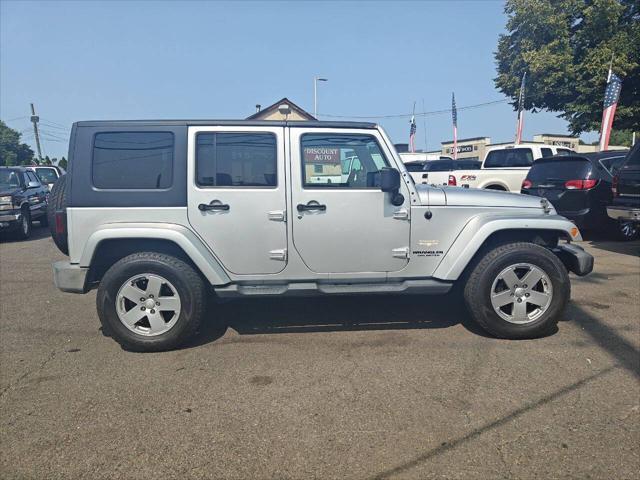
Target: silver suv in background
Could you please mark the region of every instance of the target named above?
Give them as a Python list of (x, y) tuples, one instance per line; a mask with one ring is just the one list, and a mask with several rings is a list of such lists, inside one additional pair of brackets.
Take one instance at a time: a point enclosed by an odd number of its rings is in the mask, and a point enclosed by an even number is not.
[[(498, 192), (415, 185), (386, 134), (379, 126), (368, 122), (186, 121), (90, 121), (73, 124), (68, 172), (53, 187), (49, 211), (54, 242), (70, 257), (53, 265), (55, 283), (62, 291), (83, 293), (97, 287), (97, 311), (105, 330), (125, 348), (144, 352), (178, 347), (189, 339), (204, 319), (209, 297), (369, 294), (444, 294), (459, 285), (472, 318), (493, 335), (506, 338), (531, 338), (552, 332), (570, 297), (569, 271), (583, 276), (592, 270), (593, 258), (571, 242), (581, 239), (578, 229), (543, 199)], [(224, 325), (213, 307), (207, 316)], [(318, 171), (330, 173), (332, 182), (318, 178)]]

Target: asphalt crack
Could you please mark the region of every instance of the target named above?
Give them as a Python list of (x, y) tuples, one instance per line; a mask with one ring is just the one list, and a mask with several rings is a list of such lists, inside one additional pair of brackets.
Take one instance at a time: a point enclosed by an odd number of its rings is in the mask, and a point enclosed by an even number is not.
[(0, 399), (10, 390), (14, 388), (20, 384), (24, 380), (34, 373), (41, 371), (46, 365), (56, 357), (57, 353), (54, 349), (50, 353), (47, 358), (42, 361), (39, 365), (32, 369), (28, 370), (17, 378), (16, 380), (5, 387), (0, 392)]

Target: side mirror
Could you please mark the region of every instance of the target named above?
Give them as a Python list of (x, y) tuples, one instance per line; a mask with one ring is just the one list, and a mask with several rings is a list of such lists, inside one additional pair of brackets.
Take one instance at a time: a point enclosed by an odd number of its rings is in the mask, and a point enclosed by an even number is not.
[(400, 174), (398, 170), (388, 167), (383, 167), (380, 172), (380, 189), (384, 192), (397, 192), (400, 187)]
[(38, 182), (34, 181), (29, 181), (27, 184), (27, 188), (36, 188), (40, 187), (40, 184)]
[(400, 186), (400, 174), (398, 170), (388, 167), (383, 167), (380, 172), (380, 187), (382, 191), (390, 193), (391, 197), (391, 203), (395, 206), (401, 206), (404, 202), (404, 196), (399, 192)]

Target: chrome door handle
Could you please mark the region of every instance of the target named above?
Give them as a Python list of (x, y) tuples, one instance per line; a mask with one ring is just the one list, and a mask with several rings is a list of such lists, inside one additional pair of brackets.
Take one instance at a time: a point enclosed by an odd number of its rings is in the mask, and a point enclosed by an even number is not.
[(216, 210), (226, 211), (230, 210), (230, 206), (227, 204), (219, 204), (221, 203), (214, 204), (206, 204), (202, 203), (198, 205), (198, 209), (201, 211), (205, 211)]
[(306, 204), (298, 204), (297, 207), (298, 212), (309, 211), (315, 211), (313, 210), (322, 211), (326, 211), (326, 205), (315, 203), (308, 203)]
[(394, 219), (403, 220), (408, 220), (409, 218), (409, 213), (407, 209), (402, 209), (398, 210), (393, 213), (393, 217)]

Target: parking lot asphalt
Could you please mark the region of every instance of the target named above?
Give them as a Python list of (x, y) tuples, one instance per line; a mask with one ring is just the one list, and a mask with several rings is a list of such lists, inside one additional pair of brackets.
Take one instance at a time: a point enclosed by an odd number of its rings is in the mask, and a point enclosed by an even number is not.
[(112, 340), (102, 335), (95, 309), (95, 291), (85, 295), (61, 294), (52, 283), (50, 262), (63, 258), (41, 227), (30, 241), (1, 240), (0, 246), (0, 476), (4, 478), (216, 479), (287, 478), (438, 478), (467, 479), (508, 478), (637, 478), (640, 462), (640, 242), (624, 243), (594, 239), (582, 243), (597, 259), (594, 273), (582, 279), (572, 275), (573, 299), (555, 335), (532, 341), (495, 340), (475, 327), (455, 298), (408, 296), (271, 299), (232, 302), (217, 306), (210, 315), (224, 315), (232, 325), (223, 335), (212, 327), (203, 327), (197, 338), (183, 350), (143, 355), (124, 351)]

